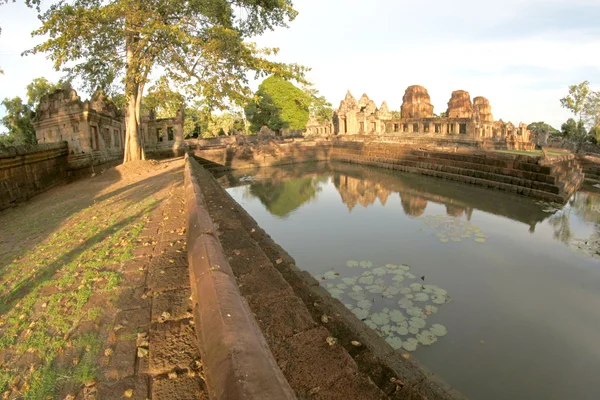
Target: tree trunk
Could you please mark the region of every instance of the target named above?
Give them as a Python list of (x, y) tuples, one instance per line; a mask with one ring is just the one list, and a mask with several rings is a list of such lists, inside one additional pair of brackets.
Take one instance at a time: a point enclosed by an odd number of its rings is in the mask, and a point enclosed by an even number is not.
[(128, 33), (126, 37), (126, 93), (127, 99), (126, 122), (126, 142), (124, 156), (124, 163), (132, 161), (145, 160), (145, 154), (143, 146), (140, 139), (140, 128), (139, 107), (141, 103), (141, 97), (140, 86), (135, 69), (136, 63), (134, 59), (133, 45), (135, 40), (134, 35)]

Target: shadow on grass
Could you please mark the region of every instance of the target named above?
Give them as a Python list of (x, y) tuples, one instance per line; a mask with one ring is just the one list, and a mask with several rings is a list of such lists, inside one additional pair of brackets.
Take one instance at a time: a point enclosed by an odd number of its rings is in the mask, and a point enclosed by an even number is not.
[(52, 189), (14, 208), (0, 212), (0, 272), (0, 284), (5, 269), (14, 260), (19, 260), (55, 232), (59, 226), (72, 216), (93, 205), (126, 194), (118, 200), (133, 203), (140, 201), (170, 184), (175, 175), (182, 173), (183, 167), (178, 167), (141, 180), (96, 197), (101, 192), (122, 179), (121, 174), (113, 168), (100, 176), (91, 179), (81, 180)]
[(60, 269), (74, 261), (82, 254), (129, 224), (138, 219), (143, 215), (149, 213), (160, 205), (160, 201), (155, 203), (115, 224), (111, 225), (88, 239), (56, 260), (40, 271), (24, 280), (7, 296), (0, 298), (0, 317), (8, 311), (12, 309), (20, 300), (36, 289), (52, 279), (52, 278)]

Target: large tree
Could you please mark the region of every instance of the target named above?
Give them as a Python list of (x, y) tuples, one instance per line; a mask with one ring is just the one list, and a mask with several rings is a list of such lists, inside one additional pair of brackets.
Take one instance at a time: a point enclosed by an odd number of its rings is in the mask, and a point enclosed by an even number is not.
[(304, 68), (295, 64), (278, 63), (268, 59), (278, 51), (272, 48), (262, 49), (246, 40), (279, 26), (284, 26), (296, 16), (291, 0), (194, 0), (188, 1), (166, 0), (60, 0), (41, 15), (42, 27), (33, 33), (47, 37), (46, 41), (32, 49), (31, 53), (48, 52), (55, 68), (64, 70), (72, 77), (79, 76), (91, 92), (97, 85), (111, 90), (115, 84), (122, 83), (127, 103), (126, 112), (126, 138), (124, 162), (145, 158), (139, 135), (140, 113), (144, 89), (150, 80), (153, 70), (160, 70), (171, 84), (189, 92), (189, 96), (198, 98), (210, 109), (222, 109), (231, 103), (243, 104), (251, 94), (248, 85), (248, 72), (255, 72), (256, 76), (272, 74), (303, 80)]
[(277, 76), (270, 76), (261, 83), (255, 95), (255, 99), (249, 103), (245, 110), (248, 121), (251, 123), (250, 128), (252, 132), (258, 132), (262, 126), (266, 126), (273, 131), (280, 132), (283, 130), (301, 130), (305, 128), (309, 117), (309, 110), (312, 100), (312, 98), (302, 90), (284, 78)]

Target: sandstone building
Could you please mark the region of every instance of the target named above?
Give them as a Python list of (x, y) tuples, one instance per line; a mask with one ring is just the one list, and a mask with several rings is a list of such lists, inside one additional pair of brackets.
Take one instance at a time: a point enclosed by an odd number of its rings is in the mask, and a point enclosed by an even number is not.
[[(33, 124), (35, 128), (37, 143), (67, 142), (71, 163), (86, 162), (100, 163), (123, 157), (125, 138), (125, 113), (117, 108), (112, 102), (100, 89), (95, 92), (90, 100), (82, 101), (75, 91), (68, 84), (43, 97), (36, 111), (36, 116)], [(153, 113), (143, 117), (141, 122), (142, 142), (147, 153), (166, 154), (179, 154), (185, 145), (183, 134), (184, 116), (181, 109), (174, 118), (156, 119)]]
[(334, 113), (332, 123), (320, 124), (313, 118), (307, 123), (307, 134), (312, 135), (358, 135), (405, 136), (409, 135), (438, 137), (451, 136), (495, 143), (500, 147), (515, 149), (530, 149), (534, 146), (531, 142), (531, 133), (523, 123), (518, 126), (501, 121), (494, 121), (489, 101), (483, 97), (475, 97), (472, 101), (468, 92), (461, 90), (454, 91), (448, 103), (448, 107), (444, 116), (435, 116), (428, 91), (422, 86), (415, 85), (407, 88), (404, 95), (399, 115), (391, 113), (385, 101), (379, 108), (365, 93), (357, 102), (349, 91), (339, 107)]

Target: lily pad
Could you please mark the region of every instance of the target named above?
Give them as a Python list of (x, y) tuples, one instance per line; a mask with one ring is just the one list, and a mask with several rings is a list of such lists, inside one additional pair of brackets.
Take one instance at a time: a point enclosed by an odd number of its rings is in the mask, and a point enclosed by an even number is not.
[(408, 328), (408, 332), (415, 335), (418, 334), (419, 330), (420, 329), (414, 326), (409, 326)]
[(347, 295), (354, 300), (358, 301), (362, 300), (366, 298), (366, 293), (363, 291), (358, 291), (360, 292), (354, 291), (351, 292)]
[(407, 327), (401, 326), (397, 326), (395, 330), (398, 334), (404, 336), (409, 334), (409, 331)]
[(356, 309), (355, 307), (352, 311), (356, 316), (358, 318), (362, 320), (363, 319), (367, 318), (369, 315), (369, 313), (367, 309), (363, 309), (358, 307)]
[(399, 338), (395, 336), (388, 336), (386, 339), (387, 342), (396, 350), (402, 348), (403, 344), (402, 340)]
[(356, 285), (352, 287), (352, 291), (359, 292), (363, 291), (363, 288), (360, 286)]
[(446, 303), (447, 297), (443, 295), (437, 294), (436, 294), (431, 297), (433, 303), (441, 305), (442, 304)]
[(390, 315), (390, 319), (394, 322), (399, 323), (405, 320), (406, 318), (403, 313), (399, 310), (392, 310), (389, 315)]
[(386, 269), (382, 267), (377, 267), (372, 270), (373, 275), (378, 276), (382, 276), (386, 274)]
[(372, 329), (376, 329), (377, 327), (377, 326), (371, 319), (367, 319), (363, 321), (366, 322), (364, 323)]
[(339, 274), (333, 271), (327, 271), (323, 276), (327, 279), (336, 279)]
[(412, 307), (407, 309), (407, 313), (411, 316), (416, 317), (422, 317), (423, 313), (423, 312), (420, 308), (416, 307)]
[(424, 345), (430, 345), (434, 343), (438, 340), (436, 335), (432, 334), (431, 332), (427, 330), (423, 330), (416, 337), (419, 342), (420, 343)]
[(425, 293), (421, 292), (415, 295), (415, 300), (418, 301), (424, 302), (429, 300), (429, 295)]
[(376, 325), (381, 326), (385, 325), (389, 323), (390, 319), (389, 315), (384, 313), (375, 313), (371, 315), (371, 319)]
[(446, 335), (447, 334), (447, 330), (446, 327), (440, 324), (432, 324), (429, 330), (430, 332), (436, 336), (441, 337)]
[(425, 308), (426, 311), (432, 313), (437, 313), (438, 309), (438, 307), (431, 305), (426, 305)]
[(426, 324), (425, 320), (419, 317), (412, 317), (409, 323), (411, 325), (409, 326), (414, 326), (415, 328), (420, 329), (424, 328)]
[(348, 288), (348, 286), (347, 285), (342, 283), (343, 284), (338, 284), (337, 283), (336, 288), (343, 290), (349, 289)]
[(333, 289), (329, 289), (329, 291), (332, 297), (338, 299), (340, 299), (344, 293), (343, 290), (335, 288), (331, 288)]
[(440, 242), (444, 243), (448, 243), (450, 240), (446, 237), (442, 238), (440, 238)]
[(413, 307), (413, 302), (405, 297), (398, 301), (398, 305), (402, 308), (408, 309), (412, 307)]
[(342, 278), (342, 280), (345, 284), (350, 285), (354, 285), (356, 283), (357, 279), (357, 277), (345, 277), (347, 278)]
[(359, 283), (367, 285), (372, 285), (374, 280), (373, 276), (365, 276), (358, 279), (358, 281)]
[(384, 289), (381, 285), (374, 284), (366, 287), (367, 290), (372, 293), (382, 293)]
[(410, 270), (410, 266), (406, 265), (407, 264), (403, 264), (400, 266), (400, 270), (401, 269), (404, 271), (408, 271)]
[(400, 294), (407, 295), (407, 294), (411, 294), (412, 291), (411, 290), (409, 287), (403, 287), (401, 288), (400, 289)]
[(385, 267), (389, 270), (394, 270), (399, 268), (399, 266), (394, 264), (386, 264)]
[(486, 241), (486, 239), (481, 237), (477, 237), (479, 238), (475, 238), (474, 241), (480, 243), (485, 243)]
[(406, 278), (411, 279), (416, 279), (416, 276), (413, 274), (408, 272), (405, 274)]
[(356, 261), (354, 260), (351, 260), (347, 261), (346, 265), (349, 267), (356, 267), (360, 264)]
[(402, 346), (405, 350), (410, 351), (414, 351), (416, 350), (418, 345), (418, 341), (417, 340), (413, 338), (410, 338), (403, 342)]
[(409, 288), (410, 287), (412, 291), (420, 291), (425, 287), (419, 283), (415, 282), (415, 283), (410, 284)]
[(392, 278), (393, 281), (400, 282), (404, 281), (404, 279), (405, 279), (403, 275), (397, 274)]
[(366, 300), (362, 300), (358, 301), (357, 306), (362, 309), (368, 310), (372, 307), (373, 303), (371, 301), (364, 299)]

